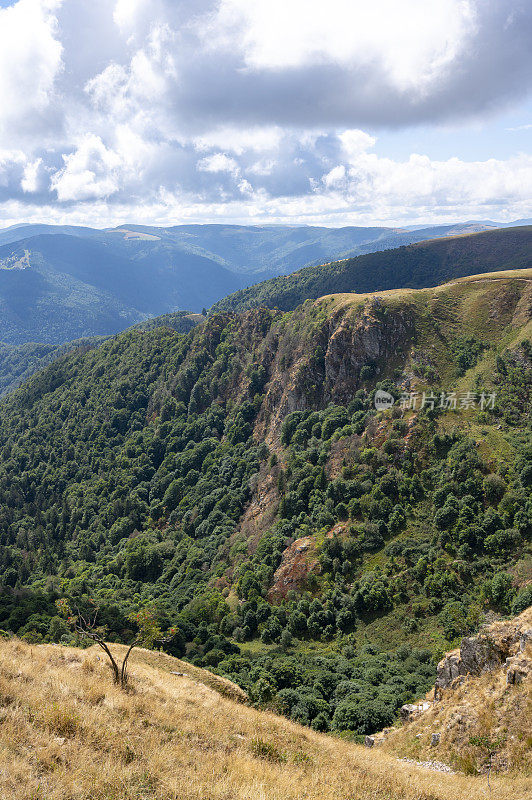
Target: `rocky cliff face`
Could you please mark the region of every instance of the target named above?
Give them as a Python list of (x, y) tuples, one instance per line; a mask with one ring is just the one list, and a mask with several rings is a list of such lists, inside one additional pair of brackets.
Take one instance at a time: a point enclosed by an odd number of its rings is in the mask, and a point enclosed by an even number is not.
[(435, 689), (437, 697), (439, 691), (456, 685), (457, 679), (462, 679), (468, 676), (476, 676), (504, 667), (508, 673), (508, 683), (520, 682), (532, 669), (532, 662), (524, 656), (528, 643), (532, 643), (532, 609), (529, 609), (512, 621), (495, 623), (476, 636), (463, 638), (460, 648), (447, 654), (438, 665)]
[(290, 412), (323, 406), (330, 402), (348, 403), (362, 383), (364, 366), (368, 368), (372, 376), (383, 377), (390, 374), (394, 365), (404, 360), (411, 346), (415, 328), (411, 310), (386, 307), (378, 298), (370, 297), (357, 308), (343, 308), (320, 321), (320, 313), (324, 312), (320, 304), (306, 305), (291, 316), (289, 323), (279, 328), (273, 326), (264, 344), (262, 363), (268, 368), (269, 380), (258, 426), (258, 435), (263, 436), (270, 446), (275, 446), (283, 418)]
[[(264, 397), (255, 426), (255, 439), (263, 441), (282, 458), (279, 436), (283, 420), (288, 413), (326, 406), (329, 402), (348, 403), (362, 384), (361, 369), (368, 367), (371, 375), (383, 378), (391, 374), (396, 364), (405, 364), (415, 333), (415, 319), (411, 308), (390, 308), (375, 297), (370, 297), (355, 307), (350, 305), (333, 312), (327, 309), (327, 300), (306, 304), (288, 317), (281, 316), (278, 312), (262, 309), (248, 311), (238, 320), (238, 344), (244, 360), (264, 371)], [(241, 522), (241, 532), (253, 544), (273, 521), (279, 500), (275, 476), (263, 468), (258, 476), (256, 490)], [(249, 378), (240, 376), (231, 388), (231, 396), (242, 400), (252, 395)]]
[(348, 400), (354, 386), (358, 386), (361, 371), (364, 366), (374, 368), (377, 374), (384, 371), (386, 365), (408, 351), (413, 333), (413, 321), (404, 310), (393, 310), (384, 306), (378, 298), (370, 298), (356, 318), (348, 315), (331, 320), (333, 329), (330, 334), (325, 355), (325, 389), (331, 399), (342, 401)]

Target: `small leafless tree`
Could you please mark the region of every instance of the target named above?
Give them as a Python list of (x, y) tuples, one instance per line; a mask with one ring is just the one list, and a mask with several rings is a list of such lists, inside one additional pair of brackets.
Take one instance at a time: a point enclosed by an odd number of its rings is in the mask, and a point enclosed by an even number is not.
[(487, 773), (487, 783), (491, 795), (490, 775), (492, 767), (493, 758), (501, 747), (505, 742), (505, 736), (499, 736), (496, 740), (491, 740), (487, 735), (483, 735), (469, 738), (469, 743), (484, 750), (486, 754), (485, 764)]
[(65, 598), (56, 601), (56, 606), (60, 615), (66, 618), (72, 630), (79, 636), (90, 640), (99, 646), (105, 653), (111, 666), (114, 682), (124, 690), (127, 686), (128, 679), (127, 666), (131, 651), (137, 646), (152, 648), (156, 642), (161, 643), (169, 641), (175, 636), (176, 631), (173, 627), (165, 633), (160, 629), (155, 612), (149, 608), (143, 608), (139, 612), (129, 615), (128, 619), (136, 624), (138, 628), (138, 633), (129, 645), (121, 663), (113, 655), (104, 637), (105, 629), (97, 625), (98, 607), (94, 606), (90, 613), (83, 613), (76, 607), (74, 612)]

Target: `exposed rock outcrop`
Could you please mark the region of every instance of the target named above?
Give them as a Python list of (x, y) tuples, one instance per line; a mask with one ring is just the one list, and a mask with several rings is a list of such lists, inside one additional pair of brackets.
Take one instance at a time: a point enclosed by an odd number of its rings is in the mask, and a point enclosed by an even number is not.
[[(307, 580), (312, 573), (319, 573), (320, 568), (317, 553), (315, 536), (306, 536), (295, 540), (284, 550), (281, 562), (274, 575), (273, 583), (268, 595), (270, 601), (275, 601), (285, 597), (290, 590), (301, 590), (306, 587)], [(347, 525), (343, 523), (337, 523), (326, 535), (327, 539), (337, 535), (343, 535), (347, 530)]]
[(268, 595), (271, 602), (285, 597), (290, 590), (302, 589), (309, 574), (317, 570), (318, 562), (316, 551), (316, 545), (314, 537), (308, 536), (297, 539), (284, 551), (281, 563), (275, 573), (273, 583)]
[(288, 413), (326, 404), (330, 402), (348, 402), (361, 385), (360, 373), (363, 367), (368, 365), (380, 375), (391, 373), (396, 362), (403, 361), (410, 348), (415, 326), (412, 310), (386, 308), (378, 298), (370, 297), (358, 308), (341, 309), (321, 322), (318, 317), (309, 324), (313, 318), (308, 309), (294, 312), (289, 329), (272, 329), (269, 335), (272, 343), (275, 336), (275, 348), (270, 346), (267, 336), (265, 349), (273, 360), (268, 362), (270, 374), (262, 409), (257, 428), (257, 435), (264, 438), (269, 446), (275, 446), (282, 421)]
[(532, 662), (527, 658), (520, 655), (519, 655), (506, 659), (505, 666), (507, 670), (507, 675), (506, 679), (507, 685), (517, 685), (523, 682), (532, 672)]
[(518, 770), (525, 774), (532, 774), (532, 750), (529, 736), (532, 705), (532, 606), (514, 619), (490, 624), (477, 636), (466, 637), (459, 648), (446, 656), (439, 665), (438, 676), (434, 697), (440, 702), (431, 702), (423, 713), (406, 713), (423, 703), (411, 704), (402, 710), (403, 724), (392, 729), (383, 743), (384, 749), (400, 755), (430, 758), (435, 751), (439, 758), (459, 770), (485, 770), (486, 752), (480, 741), (489, 741), (498, 743), (490, 764), (495, 772)]
[[(532, 640), (532, 611), (529, 609), (512, 621), (495, 623), (477, 635), (463, 638), (459, 648), (447, 654), (438, 665), (435, 689), (437, 697), (439, 690), (448, 688), (461, 676), (475, 676), (498, 669), (505, 663), (515, 676), (527, 674), (523, 658), (515, 660), (516, 656), (524, 651), (528, 642)], [(508, 679), (508, 683), (517, 682), (513, 679)]]
[(400, 712), (401, 718), (405, 721), (411, 720), (428, 710), (431, 706), (431, 703), (427, 700), (414, 703), (405, 704), (401, 707)]

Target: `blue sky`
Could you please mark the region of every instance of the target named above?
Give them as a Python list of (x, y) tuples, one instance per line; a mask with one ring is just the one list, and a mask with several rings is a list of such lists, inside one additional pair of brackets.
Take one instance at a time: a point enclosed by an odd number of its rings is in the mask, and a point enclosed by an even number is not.
[(524, 152), (530, 152), (532, 143), (532, 102), (527, 100), (523, 102), (512, 103), (511, 107), (463, 124), (408, 127), (401, 131), (374, 130), (383, 152), (395, 158), (405, 158), (413, 151), (426, 153), (433, 159), (444, 159), (454, 155), (462, 159), (471, 160), (495, 158), (506, 159)]
[(0, 0), (0, 227), (29, 220), (110, 226), (127, 219), (149, 224), (208, 222), (402, 225), (475, 219), (509, 220), (532, 216), (532, 4), (527, 0), (335, 0), (85, 0)]

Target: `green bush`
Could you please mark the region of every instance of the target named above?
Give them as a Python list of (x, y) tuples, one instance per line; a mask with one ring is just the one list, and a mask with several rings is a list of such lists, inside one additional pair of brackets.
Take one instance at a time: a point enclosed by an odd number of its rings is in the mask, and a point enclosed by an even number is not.
[(519, 591), (513, 600), (511, 610), (512, 614), (516, 615), (521, 613), (532, 605), (532, 585), (525, 587)]

